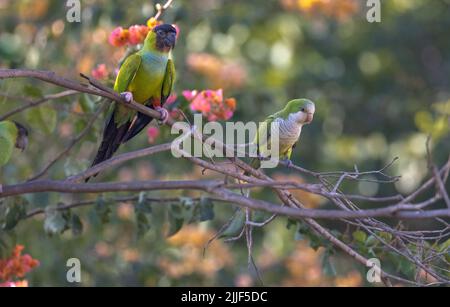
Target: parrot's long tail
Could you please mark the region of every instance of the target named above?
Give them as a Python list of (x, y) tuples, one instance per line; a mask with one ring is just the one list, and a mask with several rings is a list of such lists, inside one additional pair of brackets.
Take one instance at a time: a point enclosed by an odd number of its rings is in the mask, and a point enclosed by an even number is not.
[[(96, 165), (112, 157), (119, 147), (124, 141), (125, 136), (126, 136), (132, 122), (133, 121), (129, 121), (119, 126), (117, 126), (114, 120), (114, 113), (112, 113), (104, 129), (102, 141), (91, 167)], [(91, 177), (89, 177), (85, 179), (86, 183)], [(92, 176), (94, 177), (98, 175), (98, 173)]]
[(136, 119), (131, 127), (124, 137), (123, 142), (124, 143), (128, 141), (133, 138), (143, 130), (153, 119), (152, 117), (146, 115), (139, 112), (137, 115)]

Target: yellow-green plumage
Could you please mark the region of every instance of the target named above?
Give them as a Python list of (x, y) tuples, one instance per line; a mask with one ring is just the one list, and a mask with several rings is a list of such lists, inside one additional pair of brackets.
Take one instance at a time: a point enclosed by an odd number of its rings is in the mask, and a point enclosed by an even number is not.
[[(150, 99), (161, 100), (162, 89), (165, 78), (171, 79), (169, 87), (166, 91), (170, 94), (172, 84), (174, 77), (174, 69), (169, 69), (166, 74), (167, 67), (173, 67), (172, 61), (169, 57), (169, 54), (142, 50), (137, 53), (130, 56), (124, 63), (119, 72), (114, 88), (117, 93), (127, 92), (131, 92), (135, 101), (142, 104), (146, 104)], [(136, 112), (124, 106), (119, 105), (117, 115), (115, 118), (117, 124), (122, 124), (134, 116)]]
[[(162, 106), (170, 94), (172, 89), (175, 77), (175, 70), (171, 56), (171, 51), (175, 44), (176, 30), (172, 26), (164, 24), (156, 27), (148, 33), (143, 46), (141, 50), (132, 55), (127, 58), (121, 67), (115, 82), (114, 89), (117, 93), (131, 93), (135, 102), (151, 107)], [(139, 133), (152, 119), (144, 114), (139, 113), (121, 104), (114, 103), (104, 130), (102, 142), (92, 165), (95, 165), (110, 158), (121, 144), (129, 140)]]

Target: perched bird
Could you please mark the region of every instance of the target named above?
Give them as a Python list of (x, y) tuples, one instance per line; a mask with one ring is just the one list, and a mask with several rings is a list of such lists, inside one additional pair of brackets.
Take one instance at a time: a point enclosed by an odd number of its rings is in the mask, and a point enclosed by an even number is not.
[[(271, 126), (274, 122), (279, 124), (279, 133), (278, 159), (287, 161), (288, 165), (292, 163), (290, 159), (293, 150), (299, 139), (301, 132), (303, 126), (312, 122), (315, 111), (315, 104), (311, 101), (307, 99), (296, 99), (288, 102), (286, 106), (280, 111), (267, 117), (265, 121), (260, 124), (254, 143), (256, 144), (258, 157), (253, 158), (250, 162), (250, 166), (255, 169), (260, 169), (262, 160), (271, 158), (271, 147), (270, 142), (271, 138), (270, 134)], [(247, 212), (239, 207), (227, 225), (221, 232), (221, 237), (231, 238), (237, 236), (247, 224), (247, 222), (260, 223), (266, 216), (260, 211), (245, 213)], [(244, 192), (247, 198), (250, 193), (250, 189)], [(243, 175), (250, 175), (247, 171)]]
[[(257, 170), (261, 165), (261, 159), (265, 159), (270, 158), (270, 131), (272, 123), (279, 123), (279, 149), (278, 156), (280, 160), (284, 160), (291, 164), (290, 158), (293, 150), (299, 139), (303, 125), (306, 125), (312, 122), (315, 111), (315, 104), (311, 101), (307, 99), (296, 99), (288, 102), (286, 106), (280, 111), (267, 117), (265, 121), (259, 127), (255, 142), (257, 146), (258, 157), (251, 160), (250, 165)], [(264, 140), (259, 140), (259, 136), (264, 137)]]
[[(168, 117), (168, 112), (162, 107), (171, 93), (175, 77), (175, 70), (173, 62), (171, 58), (171, 52), (175, 46), (176, 40), (176, 29), (172, 26), (168, 24), (163, 24), (153, 28), (147, 35), (142, 49), (128, 57), (120, 68), (119, 72), (115, 81), (114, 90), (122, 96), (127, 102), (135, 101), (139, 103), (158, 110), (161, 114), (162, 122), (166, 121)], [(114, 103), (104, 129), (102, 141), (92, 165), (93, 166), (102, 162), (110, 158), (117, 150), (121, 144), (126, 142), (138, 134), (153, 118), (138, 112), (118, 103)]]

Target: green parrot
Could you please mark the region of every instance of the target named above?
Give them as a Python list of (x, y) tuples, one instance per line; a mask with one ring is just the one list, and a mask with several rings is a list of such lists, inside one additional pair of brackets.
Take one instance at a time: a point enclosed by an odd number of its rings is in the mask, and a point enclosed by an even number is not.
[[(295, 99), (288, 102), (286, 106), (281, 110), (267, 117), (265, 121), (261, 123), (258, 129), (258, 133), (253, 142), (257, 147), (257, 153), (258, 157), (253, 158), (249, 163), (252, 168), (257, 169), (261, 168), (261, 160), (270, 158), (271, 153), (270, 148), (270, 135), (271, 126), (274, 122), (279, 124), (279, 136), (278, 159), (287, 161), (290, 166), (292, 163), (290, 159), (293, 150), (299, 139), (303, 126), (311, 123), (315, 112), (315, 104), (311, 101), (307, 99)], [(227, 227), (221, 233), (221, 237), (236, 237), (242, 230), (246, 223), (246, 214), (245, 210), (237, 209), (234, 215), (229, 222)], [(249, 212), (249, 218), (255, 223), (260, 223), (266, 219), (266, 214), (260, 211)], [(250, 193), (250, 189), (244, 192), (247, 198)], [(243, 174), (249, 176), (248, 171)], [(260, 140), (260, 136), (265, 139)]]
[(275, 122), (279, 124), (279, 159), (282, 160), (288, 161), (288, 165), (292, 164), (290, 158), (293, 150), (299, 139), (303, 125), (306, 125), (312, 122), (315, 110), (315, 104), (311, 101), (307, 99), (295, 99), (288, 102), (286, 106), (280, 111), (267, 117), (265, 121), (259, 126), (258, 133), (254, 142), (256, 144), (257, 148), (258, 157), (251, 160), (250, 164), (254, 169), (259, 169), (261, 165), (261, 159), (265, 159), (270, 158), (270, 145), (268, 142), (259, 140), (259, 136), (267, 136), (266, 140), (270, 141), (270, 135), (266, 132), (270, 130), (271, 124)]
[[(134, 101), (155, 109), (161, 113), (162, 122), (164, 123), (168, 117), (168, 112), (162, 107), (171, 93), (175, 77), (175, 68), (172, 59), (171, 54), (176, 42), (176, 29), (172, 26), (168, 24), (163, 24), (153, 28), (147, 35), (142, 49), (128, 57), (120, 68), (119, 72), (115, 81), (114, 90), (122, 96), (128, 102)], [(126, 142), (138, 134), (153, 118), (137, 112), (118, 103), (114, 103), (104, 129), (102, 141), (92, 165), (93, 166), (102, 162), (110, 158), (117, 150), (121, 144)]]

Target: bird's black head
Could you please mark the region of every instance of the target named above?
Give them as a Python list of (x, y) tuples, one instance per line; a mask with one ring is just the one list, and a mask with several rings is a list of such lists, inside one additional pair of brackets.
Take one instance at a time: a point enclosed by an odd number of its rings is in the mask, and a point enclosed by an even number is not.
[(176, 41), (176, 30), (172, 25), (168, 24), (162, 24), (155, 27), (154, 27), (152, 31), (156, 34), (156, 48), (161, 51), (165, 51), (168, 52), (169, 50), (174, 48)]

